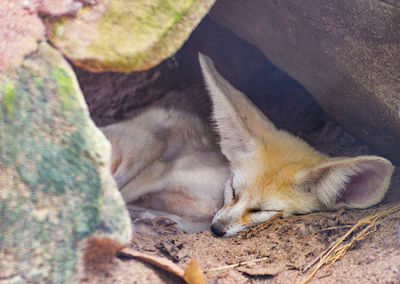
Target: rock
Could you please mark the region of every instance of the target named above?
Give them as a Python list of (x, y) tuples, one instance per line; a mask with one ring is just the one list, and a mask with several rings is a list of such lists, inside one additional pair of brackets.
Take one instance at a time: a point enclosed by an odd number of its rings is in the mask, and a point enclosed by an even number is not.
[(259, 1), (219, 0), (211, 11), (211, 18), (219, 24), (258, 47), (270, 61), (298, 81), (311, 93), (327, 114), (359, 138), (373, 146), (381, 153), (396, 163), (400, 163), (400, 115), (399, 111), (400, 101), (400, 6), (394, 1), (330, 1), (326, 0), (298, 2), (293, 0)]
[(209, 10), (215, 0), (197, 0), (161, 1), (150, 0), (146, 1), (115, 0), (100, 1), (92, 7), (88, 6), (82, 9), (75, 17), (51, 18), (47, 19), (47, 33), (51, 43), (75, 64), (93, 72), (114, 71), (122, 72), (139, 71), (151, 68), (176, 52), (188, 37), (192, 31)]
[(198, 51), (204, 54), (212, 59), (218, 71), (225, 78), (238, 89), (244, 92), (274, 123), (278, 128), (282, 128), (300, 136), (323, 126), (322, 110), (308, 92), (297, 82), (268, 61), (258, 48), (218, 25), (207, 16), (193, 32), (189, 39), (175, 57), (181, 72), (181, 76), (185, 81), (192, 80), (204, 84), (198, 61)]
[(0, 7), (0, 71), (5, 69), (14, 64), (17, 64), (26, 55), (37, 49), (37, 41), (44, 39), (45, 30), (41, 21), (33, 11), (36, 7), (25, 7), (22, 1), (8, 0), (2, 0)]
[(0, 73), (0, 257), (0, 270), (1, 280), (18, 283), (74, 283), (79, 273), (85, 265), (96, 263), (96, 258), (111, 258), (119, 247), (130, 241), (131, 229), (128, 213), (109, 171), (110, 144), (91, 121), (83, 98), (72, 70), (63, 58), (61, 54), (45, 43), (41, 43), (37, 51), (26, 57), (18, 67)]
[(75, 14), (85, 5), (94, 5), (98, 0), (30, 0), (26, 1), (18, 0), (2, 0), (0, 7), (0, 71), (10, 68), (14, 65), (18, 65), (24, 56), (36, 50), (38, 42), (45, 40), (45, 27), (40, 17), (60, 17), (66, 15), (71, 16)]
[(98, 2), (92, 2), (84, 0), (36, 0), (37, 6), (37, 12), (42, 16), (50, 17), (71, 16), (75, 15), (84, 5), (93, 5)]
[(150, 104), (163, 98), (166, 93), (173, 88), (178, 86), (181, 80), (178, 68), (176, 68), (172, 60), (168, 59), (156, 67), (146, 71), (132, 72), (128, 74), (112, 72), (96, 73), (90, 72), (78, 67), (74, 68), (80, 85), (91, 114), (92, 118), (98, 126), (102, 126), (132, 117), (141, 108), (149, 106)]
[(184, 79), (191, 80), (195, 80), (203, 82), (203, 78), (198, 61), (198, 52), (204, 54), (211, 58), (221, 73), (229, 82), (233, 82), (237, 88), (242, 88), (252, 79), (265, 69), (276, 69), (276, 67), (269, 63), (263, 54), (256, 48), (252, 45), (238, 37), (230, 31), (221, 27), (208, 17), (205, 17), (198, 26), (192, 33), (187, 41), (175, 57), (181, 70), (181, 75)]
[(297, 135), (314, 130), (323, 126), (322, 111), (308, 92), (293, 79), (270, 63), (258, 49), (249, 43), (239, 38), (228, 30), (222, 28), (206, 17), (192, 33), (188, 40), (172, 59), (167, 60), (152, 69), (128, 74), (111, 72), (93, 73), (76, 66), (75, 70), (90, 111), (91, 116), (97, 125), (101, 126), (127, 119), (134, 116), (147, 107), (156, 106), (177, 109), (195, 114), (205, 119), (209, 118), (211, 108), (198, 61), (198, 51), (212, 58), (220, 73), (239, 89), (245, 92), (274, 122), (278, 127), (286, 129)]

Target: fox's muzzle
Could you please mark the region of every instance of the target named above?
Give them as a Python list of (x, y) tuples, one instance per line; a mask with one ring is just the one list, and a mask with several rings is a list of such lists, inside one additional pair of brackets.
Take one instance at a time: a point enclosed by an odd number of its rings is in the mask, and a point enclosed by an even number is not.
[(224, 227), (223, 225), (218, 223), (213, 223), (215, 224), (212, 224), (210, 228), (213, 234), (218, 237), (222, 237), (225, 236), (226, 232), (225, 233)]

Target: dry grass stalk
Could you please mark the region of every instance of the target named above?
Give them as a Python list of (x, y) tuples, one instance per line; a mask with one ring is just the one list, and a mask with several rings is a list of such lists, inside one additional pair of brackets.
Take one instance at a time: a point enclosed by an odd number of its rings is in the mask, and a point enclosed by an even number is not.
[[(305, 279), (300, 283), (304, 284), (311, 280), (311, 279), (316, 273), (323, 265), (331, 265), (338, 260), (344, 256), (348, 249), (352, 247), (354, 243), (362, 240), (368, 235), (376, 231), (377, 229), (377, 220), (394, 212), (400, 210), (400, 204), (397, 204), (392, 207), (372, 216), (367, 217), (362, 219), (349, 230), (346, 234), (336, 241), (334, 245), (324, 253), (313, 272)], [(365, 225), (367, 226), (363, 229), (356, 235), (347, 243), (343, 244), (343, 243), (352, 233)]]
[(335, 244), (335, 242), (332, 242), (329, 247), (320, 254), (311, 262), (305, 267), (301, 269), (301, 272), (305, 273), (307, 271), (324, 256), (328, 250), (329, 251)]
[(204, 272), (208, 272), (215, 271), (223, 270), (233, 268), (244, 265), (260, 262), (268, 259), (270, 257), (262, 257), (264, 258), (255, 259), (247, 261), (244, 261), (229, 265), (213, 268), (204, 270)]
[(353, 226), (351, 225), (342, 225), (340, 226), (330, 227), (319, 230), (318, 232), (328, 231), (335, 230), (343, 229), (344, 228), (349, 228)]

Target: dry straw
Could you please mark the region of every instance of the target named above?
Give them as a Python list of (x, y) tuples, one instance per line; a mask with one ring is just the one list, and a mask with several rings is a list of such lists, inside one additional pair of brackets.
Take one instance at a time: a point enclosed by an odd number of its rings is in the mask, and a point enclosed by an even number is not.
[[(400, 202), (392, 207), (374, 215), (362, 219), (356, 224), (343, 236), (339, 239), (324, 253), (322, 255), (317, 265), (310, 275), (300, 283), (303, 284), (309, 282), (316, 273), (322, 266), (327, 265), (329, 266), (344, 256), (348, 249), (352, 247), (355, 243), (362, 240), (367, 236), (377, 230), (378, 220), (379, 219), (388, 215), (396, 211), (400, 210)], [(356, 231), (361, 228), (363, 228), (360, 232), (355, 235), (353, 235), (349, 241), (345, 243), (344, 242), (352, 233)], [(307, 271), (305, 269), (303, 272)]]

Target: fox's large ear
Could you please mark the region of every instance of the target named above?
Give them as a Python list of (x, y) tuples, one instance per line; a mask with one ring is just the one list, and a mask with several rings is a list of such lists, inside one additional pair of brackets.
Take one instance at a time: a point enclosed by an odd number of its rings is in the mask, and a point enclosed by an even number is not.
[(251, 136), (246, 126), (232, 103), (229, 99), (227, 92), (230, 92), (232, 87), (217, 73), (212, 62), (209, 58), (199, 54), (200, 63), (205, 81), (212, 101), (213, 109), (213, 116), (215, 120), (220, 138), (221, 150), (233, 166), (241, 162), (243, 155), (251, 154), (254, 151)]
[(211, 95), (213, 97), (219, 94), (226, 97), (233, 106), (250, 132), (255, 136), (264, 135), (271, 131), (276, 130), (274, 124), (250, 101), (247, 96), (235, 88), (219, 74), (210, 58), (199, 53), (199, 59), (203, 75)]
[(249, 126), (257, 127), (265, 129), (276, 129), (268, 120), (263, 121), (263, 114), (249, 101), (245, 95), (241, 93), (233, 87), (217, 72), (211, 59), (199, 53), (199, 59), (202, 71), (213, 105), (213, 114), (221, 140), (221, 149), (224, 155), (226, 156), (233, 166), (241, 161), (242, 154), (250, 154), (253, 150), (252, 134)]
[(303, 188), (308, 190), (316, 195), (317, 199), (325, 206), (333, 209), (342, 207), (355, 208), (366, 208), (374, 205), (382, 200), (389, 186), (394, 167), (389, 160), (376, 156), (361, 156), (353, 158), (332, 158), (313, 168), (301, 174), (301, 183)]

